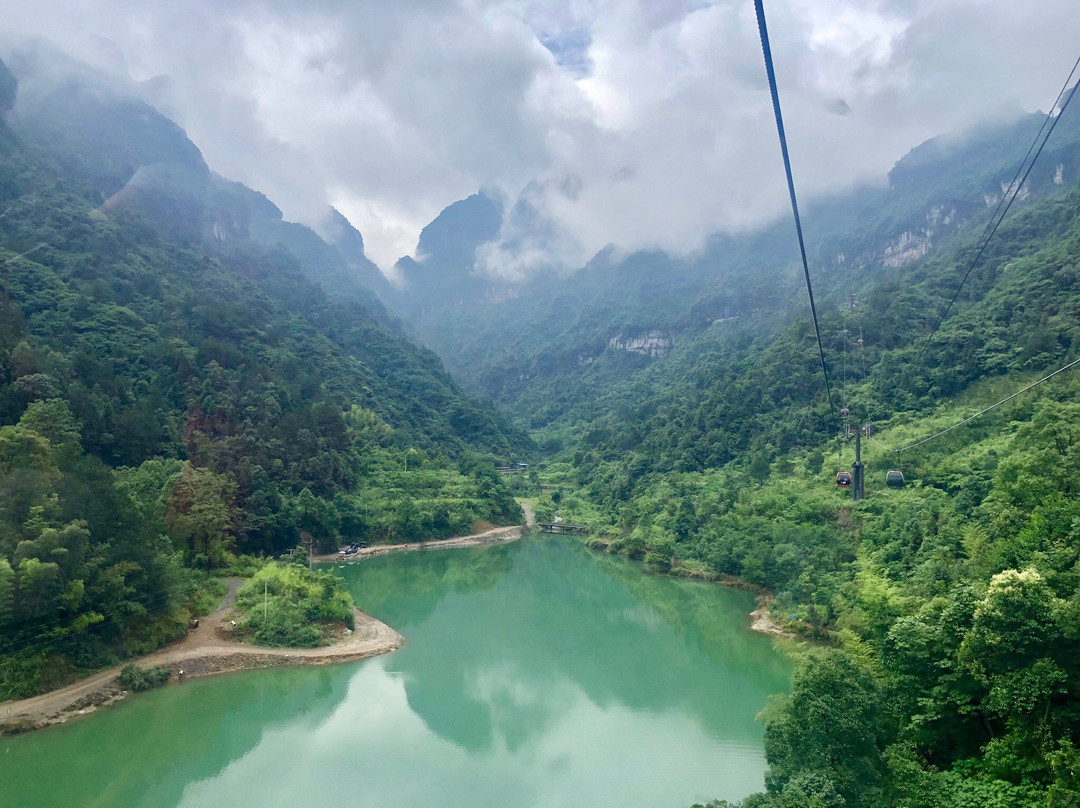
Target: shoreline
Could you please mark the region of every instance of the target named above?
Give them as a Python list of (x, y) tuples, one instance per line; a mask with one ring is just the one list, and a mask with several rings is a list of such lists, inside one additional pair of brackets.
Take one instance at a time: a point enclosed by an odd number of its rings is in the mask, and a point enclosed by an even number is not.
[[(0, 702), (0, 737), (28, 732), (77, 719), (124, 700), (131, 694), (120, 685), (119, 676), (125, 664), (134, 664), (140, 667), (169, 667), (171, 674), (166, 686), (233, 672), (290, 665), (313, 666), (346, 663), (392, 652), (401, 647), (406, 638), (388, 625), (354, 608), (355, 630), (331, 645), (308, 649), (266, 647), (232, 641), (226, 618), (231, 614), (241, 578), (226, 579), (228, 590), (220, 605), (182, 640), (146, 655), (112, 667), (60, 688), (25, 699)], [(526, 525), (494, 528), (475, 535), (413, 543), (365, 548), (347, 558), (350, 562), (386, 553), (436, 549), (451, 549), (512, 542), (521, 539), (534, 520), (530, 507), (525, 506)], [(340, 553), (312, 557), (312, 563), (341, 563)]]
[[(669, 572), (655, 573), (678, 579), (703, 581), (724, 587), (749, 592), (756, 596), (755, 608), (749, 614), (751, 631), (789, 639), (799, 639), (799, 635), (778, 622), (772, 617), (771, 608), (773, 601), (773, 593), (759, 586), (745, 582), (737, 577), (726, 574), (693, 572), (682, 566), (673, 566)], [(608, 553), (607, 544), (602, 544), (603, 552)], [(599, 547), (588, 547), (595, 552), (600, 552)]]
[(517, 525), (495, 528), (473, 535), (391, 545), (377, 545), (359, 549), (356, 553), (347, 556), (340, 553), (315, 555), (311, 557), (311, 564), (330, 564), (353, 563), (359, 560), (390, 553), (445, 549), (454, 549), (517, 541), (523, 537), (526, 526)]
[[(386, 624), (354, 608), (355, 630), (331, 645), (308, 649), (266, 647), (232, 641), (226, 618), (232, 612), (240, 579), (228, 579), (228, 590), (220, 605), (181, 641), (144, 656), (110, 668), (61, 688), (31, 698), (0, 703), (0, 737), (28, 732), (77, 719), (124, 700), (131, 694), (120, 685), (119, 677), (124, 664), (135, 664), (141, 667), (167, 667), (172, 672), (166, 686), (233, 672), (290, 665), (315, 666), (351, 662), (396, 651), (406, 641), (402, 635)], [(455, 549), (514, 542), (524, 537), (528, 524), (493, 529), (471, 536), (365, 548), (346, 558), (348, 563), (388, 553), (441, 549)], [(778, 624), (771, 616), (771, 595), (758, 589), (756, 608), (749, 613), (752, 631), (779, 637), (794, 638), (798, 635)], [(311, 557), (312, 563), (339, 564), (344, 560), (339, 553)], [(723, 586), (746, 589), (744, 582), (714, 578), (713, 582)]]
[[(354, 608), (355, 630), (332, 645), (310, 648), (275, 648), (230, 641), (221, 635), (226, 634), (224, 618), (234, 606), (237, 581), (233, 581), (222, 605), (183, 641), (126, 663), (143, 667), (168, 667), (171, 672), (167, 685), (239, 671), (290, 665), (315, 666), (351, 662), (392, 652), (401, 647), (405, 638), (392, 628)], [(123, 665), (117, 665), (82, 680), (50, 692), (25, 699), (0, 703), (0, 736), (18, 734), (68, 722), (124, 700), (132, 694), (121, 686), (119, 678)]]
[(758, 595), (756, 607), (750, 614), (751, 622), (751, 630), (769, 635), (794, 639), (798, 637), (796, 633), (782, 626), (771, 616), (771, 609), (772, 597), (767, 595)]

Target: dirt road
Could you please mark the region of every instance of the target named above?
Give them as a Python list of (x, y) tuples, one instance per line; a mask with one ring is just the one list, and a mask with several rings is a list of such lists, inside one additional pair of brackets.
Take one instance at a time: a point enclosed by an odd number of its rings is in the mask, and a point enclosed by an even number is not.
[[(313, 563), (330, 563), (346, 561), (353, 561), (393, 552), (404, 552), (471, 547), (497, 543), (507, 543), (521, 539), (524, 533), (524, 526), (511, 526), (493, 529), (476, 535), (421, 542), (414, 542), (391, 545), (379, 545), (359, 549), (356, 553), (347, 556), (337, 553), (312, 556)], [(527, 519), (531, 518), (531, 511), (526, 510)]]
[[(385, 624), (356, 610), (354, 631), (341, 637), (333, 645), (308, 649), (269, 648), (231, 640), (232, 628), (231, 617), (241, 579), (225, 579), (229, 589), (217, 609), (202, 619), (184, 640), (133, 661), (141, 667), (166, 666), (172, 669), (172, 681), (181, 681), (237, 670), (295, 664), (315, 665), (356, 660), (393, 651), (400, 647), (405, 638)], [(128, 693), (120, 687), (119, 676), (122, 666), (116, 666), (64, 688), (27, 699), (0, 703), (0, 734), (23, 731), (66, 721), (71, 718), (93, 712), (99, 707), (124, 699)]]
[[(329, 646), (310, 649), (268, 648), (232, 640), (231, 614), (235, 606), (237, 590), (242, 579), (226, 579), (228, 590), (220, 605), (181, 641), (133, 661), (141, 667), (166, 666), (172, 670), (171, 683), (237, 670), (294, 664), (315, 665), (356, 660), (393, 651), (402, 645), (404, 637), (385, 624), (355, 609), (355, 630)], [(0, 703), (0, 735), (29, 730), (69, 720), (125, 698), (129, 694), (120, 687), (119, 676), (122, 666), (115, 666), (66, 687), (27, 699)], [(470, 547), (515, 541), (522, 537), (526, 526), (511, 526), (493, 529), (476, 535), (441, 540), (364, 548), (347, 558), (351, 561), (385, 553)], [(343, 559), (339, 553), (313, 557), (315, 563), (339, 562)], [(535, 517), (529, 504), (522, 502), (527, 526), (535, 524)]]

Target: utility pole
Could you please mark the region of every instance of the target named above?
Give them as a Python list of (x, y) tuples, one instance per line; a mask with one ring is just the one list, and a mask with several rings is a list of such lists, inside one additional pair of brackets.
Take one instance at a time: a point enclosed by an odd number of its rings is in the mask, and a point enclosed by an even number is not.
[(855, 461), (852, 466), (852, 497), (855, 502), (864, 499), (864, 465), (861, 460), (861, 446), (862, 426), (856, 428), (855, 433)]
[(268, 581), (264, 579), (264, 624), (267, 619), (268, 605)]

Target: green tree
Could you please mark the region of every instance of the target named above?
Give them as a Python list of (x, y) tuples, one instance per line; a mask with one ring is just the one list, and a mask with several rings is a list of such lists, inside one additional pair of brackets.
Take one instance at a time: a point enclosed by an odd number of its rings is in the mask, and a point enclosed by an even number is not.
[[(770, 767), (765, 779), (770, 794), (782, 795), (790, 786), (805, 791), (812, 779), (812, 788), (827, 805), (843, 805), (852, 808), (874, 805), (884, 773), (883, 750), (887, 718), (883, 709), (880, 690), (870, 674), (839, 649), (809, 653), (801, 660), (793, 675), (790, 695), (775, 699), (766, 710), (765, 748)], [(843, 802), (835, 802), (832, 792), (842, 798)]]
[(7, 559), (0, 557), (0, 628), (6, 627), (12, 618), (12, 609), (16, 588), (16, 582), (15, 573)]
[(204, 567), (221, 567), (228, 563), (233, 542), (232, 532), (236, 515), (234, 504), (236, 484), (224, 475), (215, 474), (207, 469), (187, 465), (177, 478), (167, 503), (166, 522), (170, 536), (192, 564)]

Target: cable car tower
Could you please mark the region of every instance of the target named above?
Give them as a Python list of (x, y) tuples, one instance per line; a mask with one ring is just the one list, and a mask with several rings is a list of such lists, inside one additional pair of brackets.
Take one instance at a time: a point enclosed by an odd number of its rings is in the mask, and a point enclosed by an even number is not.
[[(838, 486), (851, 489), (853, 501), (859, 501), (865, 498), (864, 478), (865, 465), (861, 459), (861, 439), (864, 434), (869, 438), (872, 426), (868, 423), (864, 425), (855, 425), (845, 424), (844, 432), (846, 437), (854, 435), (855, 443), (855, 460), (851, 467), (851, 475), (841, 471), (837, 476)], [(850, 413), (846, 407), (841, 410), (842, 417), (849, 417)], [(846, 484), (840, 482), (842, 476), (846, 479)]]

